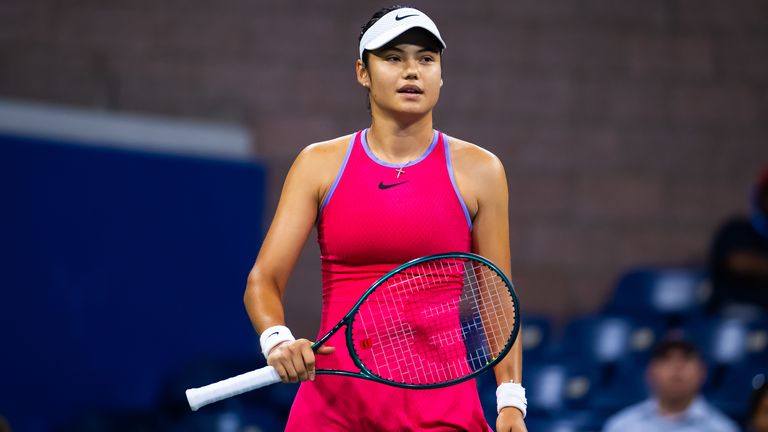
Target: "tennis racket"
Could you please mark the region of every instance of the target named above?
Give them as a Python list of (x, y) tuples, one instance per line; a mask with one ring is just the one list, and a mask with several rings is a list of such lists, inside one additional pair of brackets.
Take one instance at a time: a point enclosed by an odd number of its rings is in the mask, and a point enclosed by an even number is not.
[[(405, 388), (421, 389), (443, 387), (465, 381), (494, 366), (508, 353), (517, 337), (520, 325), (519, 301), (512, 284), (499, 268), (483, 257), (469, 253), (445, 253), (415, 259), (392, 270), (373, 284), (338, 323), (312, 346), (314, 351), (345, 326), (348, 353), (359, 371), (317, 369), (315, 373), (356, 377)], [(281, 381), (273, 366), (262, 368), (199, 388), (187, 389), (186, 394), (191, 409), (196, 410), (205, 405)]]

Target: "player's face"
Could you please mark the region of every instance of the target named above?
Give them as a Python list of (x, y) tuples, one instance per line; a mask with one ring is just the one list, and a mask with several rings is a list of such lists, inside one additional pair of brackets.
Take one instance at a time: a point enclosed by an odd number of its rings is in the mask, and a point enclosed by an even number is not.
[(704, 366), (698, 357), (689, 355), (679, 351), (672, 351), (665, 356), (652, 361), (648, 371), (650, 383), (659, 399), (670, 401), (682, 401), (696, 397), (705, 379), (705, 373)]
[(752, 427), (754, 432), (768, 432), (768, 395), (764, 395), (762, 399), (758, 405), (754, 415), (751, 420)]
[(438, 101), (442, 83), (441, 58), (440, 53), (431, 48), (434, 44), (428, 33), (417, 30), (404, 33), (382, 49), (371, 52), (367, 68), (358, 68), (358, 80), (369, 88), (372, 112), (376, 114), (383, 111), (395, 114), (411, 114), (422, 115), (431, 111)]

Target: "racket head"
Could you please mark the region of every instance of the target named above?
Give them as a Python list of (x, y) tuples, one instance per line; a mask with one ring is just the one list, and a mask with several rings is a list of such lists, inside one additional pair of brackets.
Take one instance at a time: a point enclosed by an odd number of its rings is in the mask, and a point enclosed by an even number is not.
[(345, 318), (347, 346), (353, 360), (367, 378), (404, 388), (436, 388), (452, 385), (472, 378), (497, 364), (510, 350), (519, 333), (520, 323), (519, 299), (511, 282), (498, 267), (484, 257), (472, 253), (454, 252), (421, 257), (402, 265), (389, 272), (370, 287)]

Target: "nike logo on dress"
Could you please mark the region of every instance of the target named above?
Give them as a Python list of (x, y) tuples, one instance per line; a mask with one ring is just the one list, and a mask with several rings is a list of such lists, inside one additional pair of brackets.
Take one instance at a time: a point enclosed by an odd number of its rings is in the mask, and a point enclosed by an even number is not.
[(382, 190), (390, 188), (403, 184), (407, 182), (407, 179), (406, 181), (390, 184), (384, 184), (384, 183), (380, 181), (379, 185), (377, 186)]
[(399, 21), (401, 20), (409, 17), (418, 16), (418, 14), (410, 14), (412, 15), (408, 15), (402, 16), (396, 15), (395, 19), (397, 20), (395, 21)]

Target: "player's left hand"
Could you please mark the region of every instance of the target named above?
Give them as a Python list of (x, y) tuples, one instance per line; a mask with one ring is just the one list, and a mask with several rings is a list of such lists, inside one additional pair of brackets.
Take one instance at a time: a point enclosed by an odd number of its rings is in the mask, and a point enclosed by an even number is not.
[(506, 407), (502, 409), (497, 417), (496, 426), (496, 432), (528, 432), (524, 422), (522, 412), (516, 408), (512, 407)]

